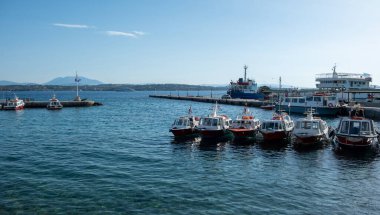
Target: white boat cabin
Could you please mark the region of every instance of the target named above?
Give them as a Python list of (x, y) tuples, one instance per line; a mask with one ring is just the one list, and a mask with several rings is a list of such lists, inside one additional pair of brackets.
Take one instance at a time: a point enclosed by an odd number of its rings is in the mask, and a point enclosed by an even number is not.
[(335, 107), (339, 104), (336, 96), (328, 95), (312, 95), (314, 96), (298, 97), (288, 97), (284, 98), (281, 104), (286, 106), (290, 106), (313, 107)]
[(174, 127), (193, 127), (198, 125), (199, 124), (196, 118), (192, 117), (181, 117), (177, 119), (176, 119), (172, 125)]
[(337, 134), (345, 135), (350, 136), (375, 136), (377, 135), (373, 120), (363, 119), (360, 117), (354, 117), (354, 119), (348, 118), (346, 118), (342, 119), (337, 130)]
[(217, 129), (227, 129), (232, 124), (232, 120), (227, 118), (228, 117), (203, 117), (205, 118), (201, 118), (200, 123), (200, 127), (206, 128), (210, 128), (213, 127)]
[(234, 120), (232, 123), (231, 127), (234, 128), (244, 128), (248, 129), (252, 128), (256, 128), (260, 126), (260, 121), (251, 117), (253, 118), (246, 118), (250, 116), (243, 117), (244, 118)]

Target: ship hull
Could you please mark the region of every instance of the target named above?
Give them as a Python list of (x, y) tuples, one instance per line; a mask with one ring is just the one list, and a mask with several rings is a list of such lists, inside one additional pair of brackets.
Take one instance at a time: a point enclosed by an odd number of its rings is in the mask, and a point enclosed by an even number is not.
[(338, 114), (339, 108), (340, 107), (314, 107), (296, 106), (290, 106), (290, 107), (287, 105), (276, 105), (276, 110), (281, 110), (287, 112), (299, 114), (303, 114), (309, 110), (311, 108), (315, 109), (316, 113), (316, 115), (323, 116), (335, 116)]
[(264, 98), (264, 94), (258, 93), (250, 93), (239, 91), (229, 91), (228, 93), (231, 97), (232, 98), (246, 99), (250, 99), (263, 100)]

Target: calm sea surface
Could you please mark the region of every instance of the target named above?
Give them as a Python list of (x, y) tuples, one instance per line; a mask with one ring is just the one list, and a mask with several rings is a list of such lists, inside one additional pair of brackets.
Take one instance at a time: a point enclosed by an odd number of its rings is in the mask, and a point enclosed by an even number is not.
[[(378, 214), (380, 210), (380, 155), (367, 155), (355, 156), (344, 154), (337, 154), (328, 146), (322, 149), (303, 151), (296, 151), (290, 145), (279, 148), (265, 147), (261, 144), (241, 144), (230, 142), (222, 142), (215, 144), (200, 144), (198, 140), (175, 141), (169, 129), (176, 116), (184, 115), (191, 104), (195, 115), (207, 115), (212, 104), (148, 98), (149, 92), (81, 92), (81, 97), (103, 102), (104, 106), (84, 108), (65, 108), (60, 111), (49, 111), (45, 109), (28, 109), (16, 112), (0, 110), (0, 213), (39, 214), (76, 214), (80, 213), (101, 214), (107, 213), (118, 214), (298, 214)], [(52, 96), (52, 92), (18, 92), (18, 96), (46, 100)], [(243, 109), (237, 106), (222, 105), (220, 112), (235, 118)], [(269, 118), (272, 112), (252, 108), (251, 111), (260, 119)], [(55, 92), (60, 100), (71, 99), (75, 96), (75, 92)], [(335, 127), (338, 119), (327, 119), (328, 123)], [(194, 95), (198, 92), (189, 92)]]

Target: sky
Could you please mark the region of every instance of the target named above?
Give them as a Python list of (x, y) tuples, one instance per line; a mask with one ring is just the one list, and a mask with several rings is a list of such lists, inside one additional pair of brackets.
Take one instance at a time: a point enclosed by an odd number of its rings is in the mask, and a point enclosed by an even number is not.
[(43, 83), (57, 77), (74, 76), (76, 71), (79, 75), (109, 83), (128, 83), (133, 84), (156, 83), (205, 84), (226, 84), (244, 75), (244, 64), (248, 66), (248, 77), (254, 79), (260, 84), (277, 83), (281, 75), (283, 84), (299, 87), (315, 87), (315, 74), (330, 72), (336, 62), (338, 72), (373, 74), (373, 84), (380, 85), (380, 1), (376, 0), (208, 0), (35, 0), (0, 0), (0, 80), (22, 82)]

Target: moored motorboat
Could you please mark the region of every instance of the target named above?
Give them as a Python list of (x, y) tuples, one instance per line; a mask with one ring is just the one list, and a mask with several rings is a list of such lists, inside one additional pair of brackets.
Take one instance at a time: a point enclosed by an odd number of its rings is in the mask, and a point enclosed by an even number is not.
[(276, 110), (283, 110), (289, 113), (293, 113), (302, 114), (308, 111), (308, 109), (315, 109), (319, 116), (336, 116), (340, 108), (339, 103), (337, 98), (335, 94), (321, 93), (316, 93), (311, 96), (304, 96), (288, 97), (282, 98), (282, 102), (276, 106)]
[(24, 109), (25, 104), (23, 100), (19, 99), (15, 94), (15, 98), (13, 99), (11, 99), (7, 100), (6, 104), (3, 108), (3, 110), (20, 110)]
[(60, 102), (55, 96), (54, 94), (53, 96), (49, 101), (48, 106), (47, 104), (47, 109), (52, 110), (59, 110), (63, 108), (63, 106)]
[(329, 138), (329, 128), (326, 122), (320, 118), (318, 117), (314, 117), (313, 114), (313, 110), (309, 110), (306, 117), (296, 120), (294, 129), (292, 133), (292, 137), (294, 146), (315, 146), (327, 141)]
[(191, 136), (197, 134), (197, 132), (196, 128), (199, 124), (199, 118), (192, 115), (192, 110), (191, 105), (188, 111), (188, 115), (177, 118), (172, 125), (171, 129), (168, 131), (172, 132), (175, 137), (186, 137)]
[(280, 141), (289, 137), (294, 127), (294, 123), (290, 117), (290, 116), (283, 112), (281, 113), (274, 113), (273, 118), (270, 120), (266, 120), (262, 121), (260, 128), (260, 132), (263, 136), (264, 141)]
[(212, 111), (213, 112), (209, 115), (201, 118), (200, 123), (197, 129), (200, 133), (202, 140), (215, 140), (226, 137), (229, 133), (228, 129), (230, 125), (232, 120), (227, 116), (225, 115), (218, 115), (217, 112), (218, 108), (218, 104), (217, 103), (213, 106)]
[(341, 119), (338, 127), (335, 131), (335, 135), (333, 138), (334, 144), (340, 149), (350, 149), (356, 151), (364, 149), (368, 149), (372, 148), (379, 149), (379, 136), (378, 132), (375, 128), (375, 124), (374, 124), (373, 120), (368, 119), (363, 116), (352, 116), (350, 117), (345, 117)]
[(234, 120), (228, 130), (231, 131), (236, 139), (245, 139), (255, 137), (256, 134), (260, 126), (260, 121), (254, 117), (247, 107), (244, 107), (243, 113)]

